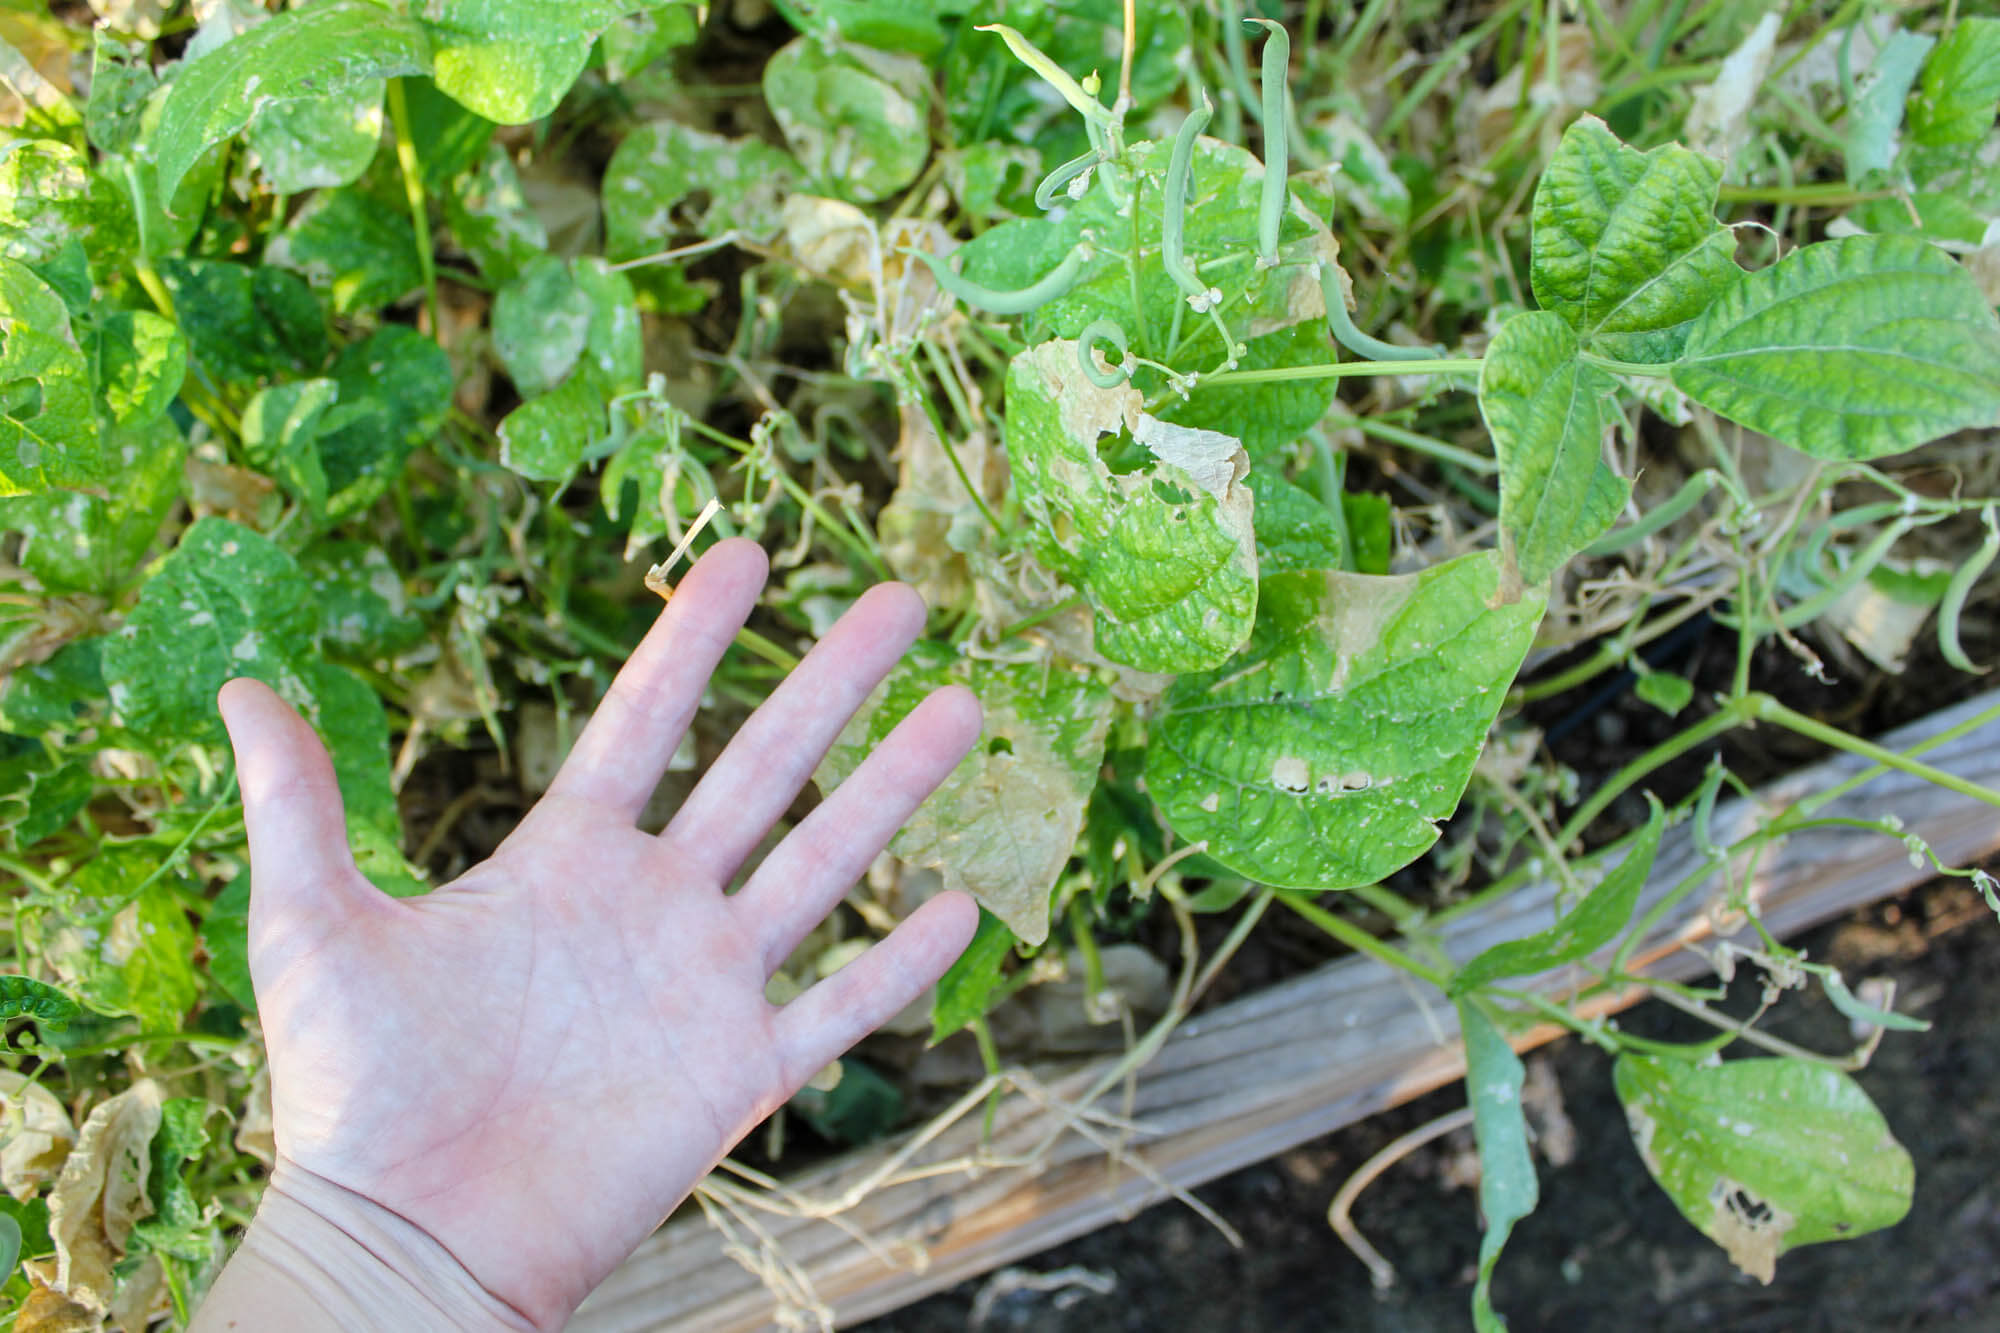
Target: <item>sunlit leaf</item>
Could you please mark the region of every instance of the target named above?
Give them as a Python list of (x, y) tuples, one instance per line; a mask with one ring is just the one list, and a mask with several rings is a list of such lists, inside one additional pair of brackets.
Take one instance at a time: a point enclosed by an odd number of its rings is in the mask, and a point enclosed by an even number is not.
[(1736, 283), (1700, 316), (1672, 373), (1673, 383), (1694, 400), (1733, 420), (1826, 460), (1871, 459), (1903, 451), (1960, 428), (1990, 424), (2000, 416), (2000, 321), (1964, 268), (1924, 241), (1902, 236), (1857, 236), (1807, 245)]
[(1740, 274), (1733, 258), (1736, 240), (1713, 216), (1723, 163), (1670, 143), (1645, 154), (1624, 145), (1600, 120), (1586, 115), (1570, 126), (1538, 183), (1533, 208), (1531, 276), (1537, 301), (1567, 321), (1587, 347), (1614, 358), (1642, 362), (1671, 361), (1678, 352), (1692, 320)]
[(1536, 311), (1514, 315), (1493, 340), (1481, 368), (1479, 399), (1500, 467), (1500, 522), (1505, 551), (1524, 585), (1540, 584), (1575, 553), (1609, 530), (1630, 494), (1630, 483), (1607, 466), (1602, 452), (1607, 433), (1621, 417), (1615, 380), (1604, 371), (1579, 359), (1575, 335), (1555, 313)]
[(1242, 652), (1212, 671), (1184, 676), (1173, 685), (1151, 730), (1146, 785), (1183, 839), (1207, 842), (1209, 855), (1250, 878), (1289, 888), (1345, 888), (1375, 883), (1427, 851), (1464, 791), (1488, 730), (1530, 644), (1543, 610), (1539, 593), (1507, 605), (1493, 604), (1499, 585), (1498, 558), (1487, 552), (1463, 557), (1411, 576), (1373, 576), (1301, 570), (1264, 579), (1254, 634)]

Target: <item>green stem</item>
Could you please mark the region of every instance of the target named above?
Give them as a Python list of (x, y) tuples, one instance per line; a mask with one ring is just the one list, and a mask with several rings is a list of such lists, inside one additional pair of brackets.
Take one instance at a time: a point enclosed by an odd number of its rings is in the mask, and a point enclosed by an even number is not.
[(1084, 603), (1082, 594), (1075, 594), (1063, 600), (1038, 610), (1007, 627), (999, 636), (1003, 640), (1014, 636)]
[(2000, 793), (1939, 768), (1865, 740), (1801, 714), (1765, 694), (1753, 693), (1743, 701), (1748, 715), (1758, 720), (1769, 721), (1822, 743), (1873, 761), (1878, 765), (1899, 770), (1981, 803), (2000, 809)]
[[(1357, 428), (1363, 433), (1404, 447), (1440, 462), (1453, 464), (1478, 475), (1489, 476), (1498, 474), (1499, 467), (1494, 459), (1393, 424), (1372, 418), (1352, 417), (1326, 420), (1325, 424)], [(1440, 363), (1433, 361), (1426, 364), (1435, 366)]]
[[(1946, 730), (1911, 746), (1906, 755), (1913, 758), (2000, 720), (2000, 703)], [(1800, 816), (1807, 816), (1886, 772), (1890, 765), (1878, 764), (1831, 788), (1801, 800), (1795, 809)]]
[(1430, 966), (1335, 914), (1327, 911), (1302, 896), (1300, 891), (1279, 891), (1275, 896), (1300, 917), (1349, 947), (1444, 989), (1449, 978), (1448, 970)]
[(1739, 725), (1751, 715), (1751, 705), (1744, 699), (1730, 700), (1715, 714), (1630, 761), (1602, 785), (1565, 823), (1554, 839), (1557, 848), (1567, 848), (1573, 844), (1584, 829), (1628, 788), (1665, 764)]
[(433, 337), (442, 342), (445, 334), (441, 316), (432, 234), (429, 223), (427, 199), (407, 105), (403, 78), (393, 78), (387, 81), (387, 100), (395, 132), (397, 158), (412, 219), (413, 235), (424, 285)]
[(788, 672), (799, 666), (800, 659), (757, 632), (745, 627), (738, 631), (735, 638), (737, 644), (769, 663)]
[(1840, 181), (1788, 186), (1724, 185), (1719, 189), (1719, 203), (1805, 204), (1836, 208), (1895, 197), (1895, 192), (1887, 190), (1859, 191)]
[(1484, 358), (1417, 359), (1388, 361), (1366, 361), (1335, 363), (1298, 367), (1286, 367), (1218, 372), (1201, 378), (1204, 385), (1266, 383), (1315, 379), (1423, 374), (1478, 374)]

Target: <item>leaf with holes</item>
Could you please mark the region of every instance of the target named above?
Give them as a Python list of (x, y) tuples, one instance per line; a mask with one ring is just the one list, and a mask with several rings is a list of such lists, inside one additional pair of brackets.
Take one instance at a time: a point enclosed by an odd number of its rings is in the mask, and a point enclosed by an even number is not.
[(1882, 235), (1843, 238), (1804, 246), (1769, 267), (1748, 275), (1703, 312), (1671, 372), (1674, 385), (1706, 407), (1823, 460), (1863, 460), (1898, 453), (1961, 428), (1988, 425), (2000, 417), (2000, 321), (1967, 271), (1938, 249), (1913, 237)]
[(0, 257), (0, 496), (34, 493), (55, 487), (85, 485), (107, 479), (110, 464), (102, 455), (87, 362), (71, 331), (69, 314), (61, 297), (23, 264)]
[(159, 189), (171, 193), (204, 151), (241, 131), (264, 108), (290, 101), (342, 95), (383, 78), (428, 73), (432, 51), (422, 26), (409, 17), (365, 0), (321, 0), (274, 16), (179, 68), (141, 150), (155, 162)]
[(1897, 1223), (1911, 1207), (1913, 1164), (1864, 1090), (1846, 1072), (1798, 1059), (1747, 1059), (1707, 1065), (1627, 1054), (1614, 1065), (1614, 1081), (1642, 1161), (1686, 1218), (1724, 1249), (1742, 1271), (1769, 1284), (1778, 1256), (1801, 1245), (1850, 1238)]
[(1506, 606), (1493, 604), (1501, 580), (1497, 556), (1472, 554), (1411, 576), (1372, 576), (1319, 571), (1279, 574), (1264, 580), (1255, 632), (1242, 652), (1213, 671), (1182, 677), (1169, 692), (1153, 727), (1147, 755), (1147, 785), (1175, 830), (1187, 841), (1207, 841), (1210, 856), (1246, 876), (1283, 887), (1338, 889), (1375, 883), (1429, 849), (1464, 791), (1488, 730), (1533, 638), (1543, 608), (1539, 592)]
[[(1012, 360), (1007, 379), (1006, 445), (1025, 510), (1035, 523), (1030, 539), (1041, 561), (1080, 590), (1094, 611), (1096, 649), (1109, 659), (1144, 671), (1191, 671), (1219, 665), (1244, 642), (1257, 615), (1257, 568), (1247, 456), (1232, 437), (1166, 424), (1141, 411), (1141, 395), (1131, 387), (1099, 388), (1082, 375), (1074, 342), (1058, 340), (1038, 345)], [(1101, 453), (1108, 444), (1138, 450), (1147, 461), (1132, 470), (1113, 471)]]
[(826, 43), (802, 36), (779, 50), (766, 65), (763, 81), (766, 100), (796, 158), (824, 192), (857, 203), (875, 203), (913, 182), (929, 156), (930, 77), (925, 67), (912, 57), (841, 42)]
[(1575, 335), (1556, 314), (1538, 311), (1521, 313), (1506, 322), (1488, 350), (1481, 369), (1479, 399), (1500, 466), (1500, 523), (1504, 552), (1523, 585), (1539, 585), (1575, 553), (1608, 530), (1629, 497), (1631, 483), (1612, 470), (1603, 459), (1604, 437), (1621, 417), (1616, 382), (1608, 373), (1579, 359)]
[(1723, 169), (1721, 161), (1669, 143), (1644, 154), (1621, 143), (1602, 121), (1586, 115), (1568, 129), (1536, 188), (1533, 206), (1531, 279), (1538, 302), (1567, 321), (1587, 348), (1617, 359), (1639, 362), (1670, 362), (1678, 353), (1692, 321), (1741, 274), (1734, 261), (1735, 236), (1716, 222), (1714, 210)]
[(1035, 945), (1047, 938), (1050, 894), (1075, 843), (1104, 748), (1112, 710), (1111, 693), (1087, 672), (1041, 664), (1007, 664), (967, 658), (944, 644), (920, 642), (852, 718), (814, 775), (823, 793), (832, 792), (921, 700), (944, 684), (963, 684), (979, 695), (985, 718), (981, 740), (897, 835), (889, 850), (915, 864), (942, 870), (947, 887), (969, 892), (1021, 939)]

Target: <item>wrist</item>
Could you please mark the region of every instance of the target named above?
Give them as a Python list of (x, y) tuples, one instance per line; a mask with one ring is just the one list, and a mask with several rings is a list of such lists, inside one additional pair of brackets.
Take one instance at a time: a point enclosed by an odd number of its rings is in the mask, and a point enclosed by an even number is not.
[(407, 1330), (411, 1333), (466, 1333), (471, 1330), (537, 1333), (538, 1325), (482, 1286), (453, 1254), (420, 1227), (367, 1198), (281, 1159), (264, 1193), (255, 1218), (194, 1325), (200, 1333), (279, 1326), (297, 1330)]

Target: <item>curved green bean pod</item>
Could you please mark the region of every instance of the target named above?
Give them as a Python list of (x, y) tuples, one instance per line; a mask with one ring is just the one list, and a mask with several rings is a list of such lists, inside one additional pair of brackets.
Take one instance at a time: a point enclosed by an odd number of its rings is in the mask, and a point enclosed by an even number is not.
[(1989, 669), (1973, 663), (1959, 642), (1959, 619), (1975, 583), (2000, 555), (2000, 516), (1990, 504), (1981, 512), (1988, 534), (1979, 549), (1953, 574), (1939, 608), (1938, 623), (1939, 642), (1944, 657), (1953, 667), (1969, 673), (1982, 674)]
[(1635, 522), (1611, 532), (1583, 549), (1582, 554), (1589, 557), (1602, 557), (1624, 550), (1664, 529), (1695, 508), (1723, 479), (1714, 469), (1703, 469), (1690, 476), (1678, 491), (1666, 501), (1648, 510)]
[(1114, 320), (1107, 317), (1097, 320), (1086, 326), (1078, 336), (1077, 353), (1080, 370), (1092, 384), (1102, 389), (1118, 388), (1129, 380), (1130, 372), (1129, 365), (1112, 365), (1108, 372), (1099, 368), (1092, 354), (1099, 342), (1108, 342), (1115, 346), (1122, 359), (1129, 356), (1129, 344), (1124, 329)]
[(1102, 154), (1094, 148), (1062, 164), (1049, 173), (1038, 186), (1034, 196), (1036, 207), (1046, 211), (1055, 205), (1057, 193), (1075, 179), (1103, 160)]
[(1795, 629), (1814, 620), (1829, 610), (1849, 591), (1860, 583), (1887, 555), (1894, 543), (1916, 526), (1915, 520), (1906, 517), (1884, 528), (1860, 551), (1855, 554), (1832, 582), (1814, 594), (1784, 609), (1777, 618), (1777, 625), (1785, 629)]
[(1245, 19), (1244, 23), (1262, 27), (1269, 33), (1261, 55), (1262, 120), (1266, 158), (1260, 203), (1258, 242), (1260, 259), (1264, 266), (1275, 265), (1282, 218), (1288, 203), (1288, 119), (1285, 113), (1286, 84), (1290, 54), (1289, 34), (1282, 24), (1266, 19)]
[(1361, 332), (1354, 324), (1333, 265), (1321, 264), (1321, 281), (1327, 321), (1334, 336), (1340, 344), (1364, 359), (1389, 361), (1435, 359), (1442, 355), (1437, 347), (1406, 347), (1388, 343)]
[(905, 248), (904, 253), (925, 262), (943, 289), (966, 304), (990, 313), (1011, 315), (1028, 313), (1065, 294), (1075, 285), (1090, 254), (1089, 243), (1079, 242), (1056, 268), (1026, 288), (1008, 291), (988, 288), (972, 282), (951, 269), (942, 259), (923, 251)]
[(1168, 274), (1196, 311), (1206, 311), (1220, 299), (1220, 293), (1204, 284), (1186, 262), (1184, 250), (1184, 231), (1194, 143), (1213, 115), (1213, 106), (1204, 89), (1201, 107), (1189, 112), (1177, 132), (1171, 152), (1164, 189), (1163, 212), (1162, 262)]

